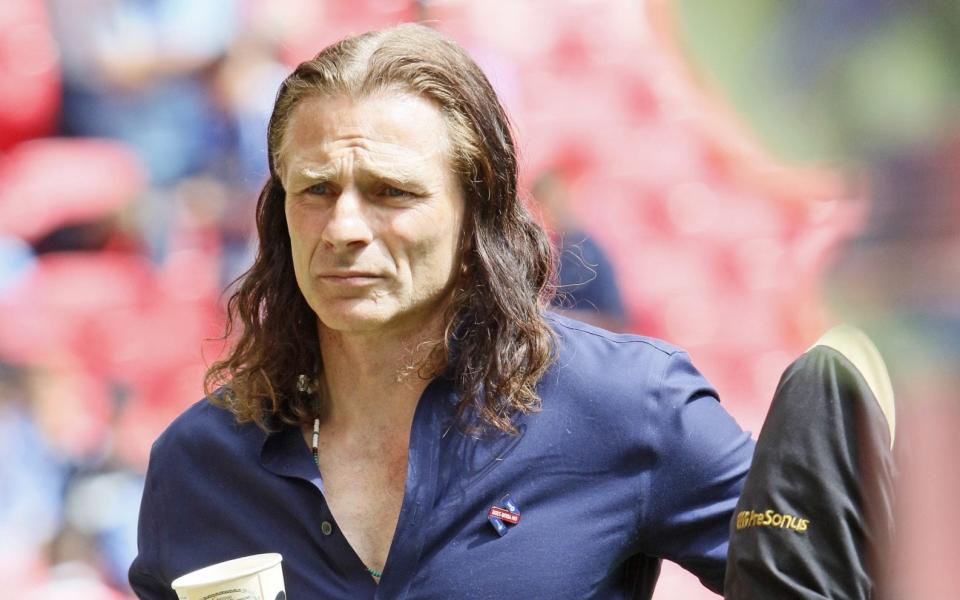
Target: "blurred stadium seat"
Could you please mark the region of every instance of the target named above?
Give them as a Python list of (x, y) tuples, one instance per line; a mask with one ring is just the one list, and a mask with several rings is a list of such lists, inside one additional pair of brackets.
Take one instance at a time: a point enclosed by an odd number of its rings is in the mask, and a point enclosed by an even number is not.
[(0, 233), (33, 240), (57, 228), (106, 216), (133, 202), (145, 190), (146, 178), (139, 162), (127, 147), (113, 140), (91, 139), (44, 138), (25, 141), (11, 148), (8, 153), (0, 155)]
[(0, 3), (0, 154), (20, 141), (53, 133), (57, 122), (60, 102), (60, 76), (58, 51), (50, 31), (50, 26), (44, 0), (20, 0)]

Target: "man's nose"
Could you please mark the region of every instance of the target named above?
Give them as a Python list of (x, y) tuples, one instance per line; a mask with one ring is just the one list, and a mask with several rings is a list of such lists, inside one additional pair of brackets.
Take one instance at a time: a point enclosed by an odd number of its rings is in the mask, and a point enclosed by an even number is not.
[(365, 245), (372, 241), (372, 231), (369, 223), (363, 196), (352, 186), (343, 190), (332, 206), (321, 236), (324, 243), (332, 249), (339, 250), (346, 249), (354, 246)]

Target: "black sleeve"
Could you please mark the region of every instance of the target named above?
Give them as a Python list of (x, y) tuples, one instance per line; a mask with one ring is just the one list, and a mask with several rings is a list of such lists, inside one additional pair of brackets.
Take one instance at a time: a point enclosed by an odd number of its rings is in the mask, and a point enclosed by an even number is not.
[(889, 543), (892, 531), (894, 465), (892, 455), (893, 427), (893, 400), (885, 368), (870, 341), (859, 333), (869, 352), (845, 352), (843, 346), (817, 345), (792, 364), (783, 375), (758, 440), (754, 460), (733, 518), (725, 584), (726, 599), (809, 598), (865, 599), (879, 597), (880, 556)]

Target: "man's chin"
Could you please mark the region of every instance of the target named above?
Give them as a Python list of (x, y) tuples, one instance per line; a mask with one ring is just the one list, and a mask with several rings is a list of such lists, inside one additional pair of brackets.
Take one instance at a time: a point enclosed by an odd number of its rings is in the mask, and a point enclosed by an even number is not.
[(319, 318), (321, 330), (326, 330), (339, 332), (345, 334), (354, 334), (374, 333), (381, 331), (388, 327), (390, 320), (379, 315), (357, 314), (325, 315)]
[(380, 335), (407, 335), (415, 333), (426, 332), (436, 327), (435, 319), (428, 313), (417, 313), (413, 314), (378, 311), (356, 311), (332, 313), (328, 312), (320, 316), (319, 321), (320, 331), (336, 332), (342, 335), (355, 335), (359, 336)]

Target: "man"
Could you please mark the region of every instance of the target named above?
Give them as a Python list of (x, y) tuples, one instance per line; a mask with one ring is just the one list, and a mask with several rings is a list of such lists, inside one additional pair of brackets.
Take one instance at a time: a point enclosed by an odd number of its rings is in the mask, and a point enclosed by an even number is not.
[(230, 303), (231, 321), (239, 334), (232, 352), (209, 372), (207, 384), (224, 386), (180, 416), (154, 444), (141, 511), (138, 557), (130, 568), (131, 585), (141, 598), (174, 598), (169, 581), (205, 565), (248, 554), (280, 552), (288, 596), (295, 598), (623, 598), (650, 594), (661, 557), (679, 562), (715, 591), (722, 590), (730, 518), (750, 462), (754, 443), (719, 406), (714, 392), (682, 352), (658, 340), (612, 333), (544, 312), (552, 267), (549, 242), (518, 200), (516, 156), (507, 120), (486, 78), (462, 49), (425, 27), (406, 25), (342, 40), (299, 66), (280, 88), (268, 134), (271, 174), (258, 203), (259, 254)]

